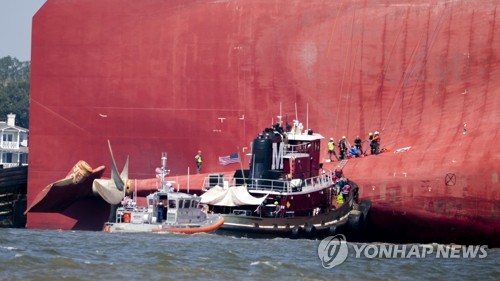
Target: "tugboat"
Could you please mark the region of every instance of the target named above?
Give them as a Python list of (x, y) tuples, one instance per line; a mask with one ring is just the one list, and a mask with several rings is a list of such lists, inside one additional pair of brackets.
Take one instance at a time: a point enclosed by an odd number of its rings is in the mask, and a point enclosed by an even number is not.
[[(160, 180), (160, 189), (146, 197), (147, 206), (138, 206), (137, 201), (137, 193), (132, 198), (125, 196), (122, 201), (122, 207), (116, 208), (115, 222), (106, 222), (102, 231), (111, 233), (136, 232), (146, 232), (159, 233), (172, 232), (189, 234), (214, 231), (224, 223), (223, 217), (216, 214), (207, 214), (206, 209), (200, 203), (201, 198), (198, 196), (180, 192), (175, 192), (172, 186), (172, 181), (165, 181), (165, 176), (169, 174), (169, 170), (166, 169), (166, 153), (163, 153), (161, 160), (163, 167), (155, 169)], [(125, 178), (112, 176), (117, 187), (123, 186), (123, 182), (128, 180)], [(116, 168), (113, 157), (113, 166)], [(121, 175), (127, 175), (123, 171)], [(112, 173), (117, 170), (113, 168)]]
[(343, 175), (342, 167), (346, 162), (341, 162), (334, 171), (326, 171), (320, 162), (320, 140), (324, 137), (310, 130), (302, 131), (303, 126), (295, 120), (293, 126), (287, 125), (286, 130), (278, 123), (264, 130), (252, 143), (251, 161), (247, 170), (236, 170), (232, 179), (208, 177), (204, 185), (206, 191), (201, 197), (201, 203), (207, 204), (211, 212), (221, 214), (225, 221), (216, 233), (259, 238), (281, 237), (314, 239), (341, 233), (348, 235), (348, 239), (355, 240), (359, 239), (371, 205), (370, 201), (359, 202), (357, 184)]

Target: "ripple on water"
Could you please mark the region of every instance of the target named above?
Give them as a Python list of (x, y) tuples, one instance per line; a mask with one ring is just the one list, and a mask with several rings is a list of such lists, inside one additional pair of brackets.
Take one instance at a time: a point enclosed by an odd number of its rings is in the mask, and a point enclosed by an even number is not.
[(453, 279), (486, 280), (499, 280), (500, 249), (489, 250), (487, 259), (434, 259), (356, 258), (351, 244), (348, 258), (343, 264), (331, 269), (323, 268), (316, 249), (321, 241), (281, 239), (246, 239), (209, 234), (195, 235), (166, 234), (162, 235), (136, 234), (111, 234), (99, 232), (65, 231), (49, 231), (10, 229), (0, 229), (0, 280), (58, 280), (62, 279), (81, 280), (170, 280), (174, 279), (205, 280), (209, 279), (232, 280), (267, 280), (271, 279), (290, 280), (439, 280)]

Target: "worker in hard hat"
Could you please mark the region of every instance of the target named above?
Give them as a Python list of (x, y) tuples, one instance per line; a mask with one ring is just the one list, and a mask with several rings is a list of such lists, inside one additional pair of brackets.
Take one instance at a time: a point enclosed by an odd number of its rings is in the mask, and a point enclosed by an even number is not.
[(198, 175), (201, 171), (202, 163), (203, 162), (202, 157), (202, 153), (200, 149), (196, 155), (195, 156), (195, 160), (197, 169), (197, 173)]
[(373, 136), (373, 140), (372, 140), (374, 152), (375, 155), (380, 153), (380, 136), (378, 131), (375, 131)]
[(348, 147), (346, 136), (341, 136), (343, 137), (339, 140), (339, 144), (340, 158), (341, 160), (346, 159), (347, 155)]
[(369, 139), (370, 147), (370, 154), (373, 155), (375, 154), (374, 146), (373, 137), (373, 133), (371, 132), (369, 132), (368, 139)]
[(335, 142), (333, 137), (331, 137), (327, 145), (328, 145), (329, 161), (332, 162), (332, 154), (339, 162), (339, 159), (336, 153), (335, 148)]
[(362, 140), (360, 136), (358, 135), (354, 140), (355, 147), (356, 147), (359, 152), (359, 156), (364, 155), (364, 153), (362, 147)]

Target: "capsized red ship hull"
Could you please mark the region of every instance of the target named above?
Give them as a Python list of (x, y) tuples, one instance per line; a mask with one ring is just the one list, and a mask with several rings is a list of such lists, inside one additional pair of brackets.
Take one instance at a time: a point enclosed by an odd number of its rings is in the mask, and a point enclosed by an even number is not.
[[(349, 160), (344, 172), (359, 184), (361, 197), (373, 200), (371, 219), (377, 232), (374, 237), (392, 237), (401, 241), (416, 239), (462, 243), (477, 242), (499, 246), (500, 228), (500, 154), (494, 148), (500, 137), (500, 39), (497, 13), (499, 2), (491, 0), (459, 1), (300, 1), (288, 0), (254, 1), (112, 1), (76, 1), (48, 0), (33, 18), (28, 206), (46, 185), (60, 179), (74, 163), (82, 159), (96, 167), (110, 162), (106, 143), (110, 139), (118, 163), (130, 156), (130, 178), (151, 178), (161, 152), (167, 151), (172, 175), (184, 175), (195, 172), (194, 155), (199, 148), (204, 154), (203, 173), (234, 170), (218, 165), (218, 157), (240, 151), (243, 155), (249, 151), (249, 144), (262, 127), (278, 120), (278, 114), (285, 121), (300, 120), (305, 127), (337, 139), (344, 135), (352, 142), (357, 135), (364, 137), (376, 130), (381, 133), (383, 147), (391, 151), (378, 155)], [(92, 229), (77, 222), (91, 216), (105, 218), (101, 210), (71, 206), (71, 213), (29, 213), (27, 228)]]

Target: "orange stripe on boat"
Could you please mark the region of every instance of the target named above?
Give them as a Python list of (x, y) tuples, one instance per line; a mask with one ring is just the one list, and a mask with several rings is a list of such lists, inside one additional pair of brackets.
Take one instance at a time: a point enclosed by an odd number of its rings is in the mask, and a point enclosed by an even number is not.
[(195, 233), (210, 232), (214, 231), (220, 227), (224, 223), (224, 219), (222, 216), (217, 223), (209, 226), (196, 228), (174, 228), (156, 229), (152, 230), (153, 232), (158, 233), (169, 232), (176, 233), (193, 234)]

